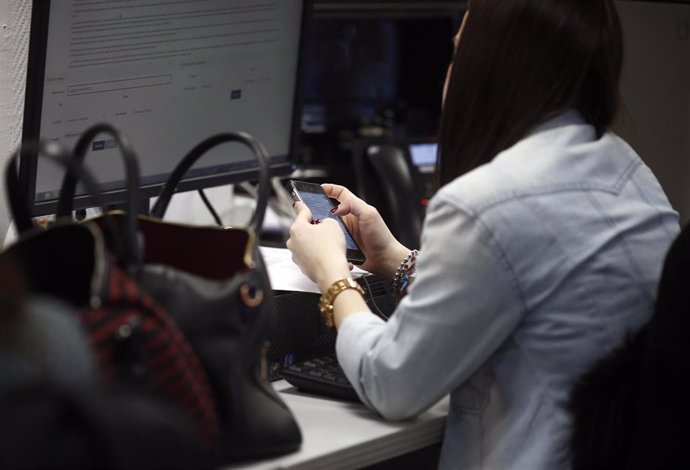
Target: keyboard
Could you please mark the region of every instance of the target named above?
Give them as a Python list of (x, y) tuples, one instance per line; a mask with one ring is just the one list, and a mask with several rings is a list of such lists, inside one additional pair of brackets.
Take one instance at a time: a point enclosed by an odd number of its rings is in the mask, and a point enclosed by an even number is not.
[(335, 357), (331, 355), (324, 355), (308, 360), (299, 362), (282, 370), (281, 374), (284, 379), (299, 390), (306, 393), (318, 395), (349, 401), (360, 401), (354, 389), (346, 377)]
[[(272, 380), (282, 378), (302, 392), (349, 401), (361, 402), (354, 389), (345, 376), (335, 357), (336, 330), (327, 328), (322, 322), (318, 313), (318, 294), (301, 293), (284, 293), (276, 297), (278, 320), (272, 334), (269, 373)], [(385, 320), (392, 314), (396, 306), (390, 280), (374, 275), (366, 275), (357, 280), (367, 293), (365, 299), (372, 312)], [(297, 361), (291, 366), (283, 365), (292, 362)]]

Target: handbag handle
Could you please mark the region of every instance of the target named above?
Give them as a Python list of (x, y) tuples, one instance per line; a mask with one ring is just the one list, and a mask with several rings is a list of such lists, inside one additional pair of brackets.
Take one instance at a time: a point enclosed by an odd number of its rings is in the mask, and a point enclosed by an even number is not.
[[(86, 130), (80, 137), (76, 144), (71, 157), (81, 165), (92, 142), (99, 134), (106, 134), (112, 137), (117, 143), (125, 166), (127, 196), (125, 203), (126, 209), (124, 235), (122, 242), (122, 248), (118, 256), (118, 261), (121, 266), (134, 268), (136, 273), (141, 264), (142, 250), (137, 237), (138, 228), (137, 209), (139, 202), (139, 188), (140, 174), (138, 160), (133, 148), (124, 134), (110, 124), (97, 124)], [(57, 212), (58, 217), (70, 217), (76, 192), (77, 180), (73, 174), (67, 173), (63, 181), (59, 196)]]
[[(23, 143), (19, 151), (14, 153), (10, 158), (5, 169), (5, 182), (8, 202), (11, 214), (19, 233), (23, 234), (35, 228), (26, 195), (19, 180), (18, 171), (18, 162), (20, 158), (27, 156), (30, 152), (38, 155), (38, 157), (47, 158), (64, 168), (67, 174), (71, 174), (85, 185), (100, 205), (101, 199), (99, 187), (92, 175), (76, 161), (70, 158), (66, 148), (54, 142), (47, 142), (43, 141), (38, 143)], [(114, 221), (110, 217), (106, 222), (110, 230), (115, 230)], [(59, 216), (58, 221), (63, 220)]]
[(243, 132), (229, 132), (212, 136), (195, 146), (177, 165), (163, 188), (159, 197), (151, 211), (151, 215), (161, 219), (163, 218), (171, 199), (183, 177), (196, 161), (213, 148), (224, 143), (237, 142), (245, 145), (252, 151), (258, 162), (259, 170), (259, 183), (256, 208), (248, 225), (254, 230), (257, 235), (261, 233), (270, 190), (270, 185), (268, 163), (268, 154), (264, 146), (250, 135)]

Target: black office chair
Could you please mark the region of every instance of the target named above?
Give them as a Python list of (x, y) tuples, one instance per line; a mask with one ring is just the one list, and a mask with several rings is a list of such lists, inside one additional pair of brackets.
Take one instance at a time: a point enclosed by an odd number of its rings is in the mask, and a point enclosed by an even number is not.
[(573, 470), (588, 469), (670, 469), (690, 467), (687, 449), (690, 438), (690, 346), (690, 224), (683, 229), (672, 245), (666, 257), (659, 286), (654, 315), (649, 323), (623, 346), (596, 364), (574, 388), (570, 403), (574, 424), (574, 431), (570, 449), (573, 459)]
[(390, 143), (373, 143), (363, 147), (363, 151), (355, 156), (356, 191), (359, 196), (378, 209), (394, 236), (402, 243), (411, 248), (418, 248), (424, 213), (422, 204), (423, 188), (417, 169), (412, 165), (408, 155), (402, 146)]

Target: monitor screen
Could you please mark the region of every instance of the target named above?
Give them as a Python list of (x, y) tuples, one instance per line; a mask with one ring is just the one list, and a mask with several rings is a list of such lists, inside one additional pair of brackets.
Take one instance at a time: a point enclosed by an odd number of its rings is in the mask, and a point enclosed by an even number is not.
[[(138, 155), (141, 169), (143, 197), (155, 196), (177, 162), (196, 144), (215, 133), (244, 130), (262, 142), (269, 151), (274, 174), (292, 170), (298, 114), (298, 77), (305, 8), (303, 0), (181, 0), (169, 1), (134, 0), (107, 2), (97, 0), (34, 0), (23, 139), (27, 140), (46, 139), (60, 142), (70, 148), (87, 128), (102, 121), (116, 126), (128, 137)], [(257, 166), (252, 153), (237, 144), (216, 148), (201, 159), (179, 188), (183, 191), (254, 178)], [(52, 213), (63, 173), (51, 164), (34, 158), (21, 164), (22, 177), (34, 202), (34, 214)], [(122, 199), (124, 172), (116, 143), (105, 137), (94, 141), (86, 162), (109, 193), (110, 200)], [(87, 196), (78, 205), (89, 206)]]
[(436, 164), (438, 148), (438, 144), (425, 142), (423, 143), (412, 143), (408, 145), (408, 148), (412, 164), (424, 173), (429, 172), (433, 172)]
[(304, 102), (302, 116), (302, 163), (307, 166), (322, 167), (343, 178), (338, 182), (348, 185), (349, 153), (337, 150), (352, 141), (379, 139), (398, 142), (413, 140), (434, 140), (438, 131), (444, 80), (453, 49), (452, 40), (460, 24), (464, 10), (461, 2), (456, 2), (452, 8), (434, 8), (433, 2), (389, 2), (386, 9), (380, 2), (361, 2), (349, 9), (325, 9), (318, 3), (306, 34), (309, 38), (304, 70)]
[[(442, 86), (452, 53), (452, 39), (457, 30), (462, 14), (460, 10), (427, 11), (423, 14), (401, 6), (394, 10), (363, 12), (352, 10), (336, 15), (316, 12), (307, 32), (310, 45), (305, 63), (305, 87), (302, 129), (306, 134), (347, 131), (354, 136), (378, 137), (415, 138), (427, 137), (436, 134), (441, 105)], [(379, 134), (370, 134), (379, 128)]]

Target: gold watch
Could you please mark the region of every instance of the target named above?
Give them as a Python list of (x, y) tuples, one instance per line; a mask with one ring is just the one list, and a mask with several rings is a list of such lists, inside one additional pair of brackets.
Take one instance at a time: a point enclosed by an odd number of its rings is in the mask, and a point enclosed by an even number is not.
[(334, 309), (333, 304), (337, 296), (344, 291), (349, 289), (353, 289), (360, 293), (363, 297), (365, 293), (361, 286), (349, 275), (347, 278), (339, 280), (333, 283), (328, 290), (323, 293), (320, 298), (319, 308), (323, 319), (327, 327), (331, 328), (335, 326), (334, 319)]

